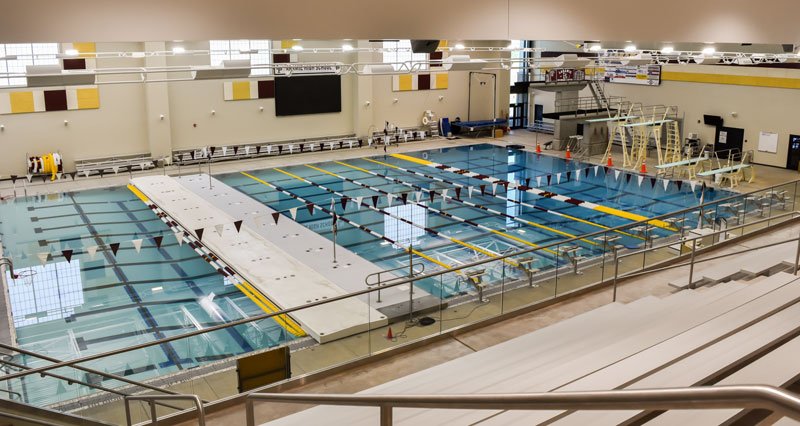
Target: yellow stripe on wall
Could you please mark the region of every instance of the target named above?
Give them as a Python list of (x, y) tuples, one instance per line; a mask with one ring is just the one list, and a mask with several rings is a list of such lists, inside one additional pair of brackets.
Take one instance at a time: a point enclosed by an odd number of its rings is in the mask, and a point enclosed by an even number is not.
[(92, 42), (73, 42), (72, 44), (74, 49), (78, 51), (80, 55), (78, 56), (85, 58), (91, 58), (95, 57), (94, 53), (96, 53), (96, 43)]
[(99, 109), (99, 92), (97, 87), (93, 88), (77, 89), (77, 99), (78, 109)]
[(242, 100), (251, 98), (250, 93), (250, 81), (236, 81), (232, 83), (233, 100)]
[(435, 88), (438, 89), (446, 89), (448, 88), (449, 78), (447, 73), (438, 73), (433, 75), (435, 75)]
[(11, 92), (9, 95), (12, 113), (30, 113), (35, 111), (34, 100), (33, 92)]
[(701, 83), (720, 84), (750, 86), (761, 87), (777, 88), (800, 89), (800, 79), (775, 77), (732, 75), (726, 74), (692, 73), (686, 72), (682, 72), (662, 71), (662, 81), (672, 81)]
[(413, 90), (413, 76), (411, 75), (405, 74), (407, 75), (400, 75), (399, 78), (399, 90), (402, 91), (408, 91)]

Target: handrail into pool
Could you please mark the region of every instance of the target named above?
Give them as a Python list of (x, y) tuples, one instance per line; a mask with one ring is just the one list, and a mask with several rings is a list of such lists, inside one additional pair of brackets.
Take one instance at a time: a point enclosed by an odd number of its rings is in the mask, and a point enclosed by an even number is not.
[(132, 422), (129, 401), (145, 401), (149, 404), (151, 419), (151, 424), (155, 425), (158, 424), (158, 417), (156, 411), (156, 406), (159, 400), (166, 400), (170, 401), (179, 400), (187, 400), (194, 403), (196, 410), (196, 415), (199, 426), (205, 426), (205, 413), (203, 403), (197, 395), (177, 394), (172, 395), (129, 395), (125, 397), (124, 402), (126, 421), (127, 426), (131, 426)]
[(740, 250), (731, 253), (727, 253), (699, 260), (695, 260), (697, 241), (706, 238), (721, 234), (727, 233), (733, 230), (754, 225), (787, 216), (795, 217), (800, 216), (800, 211), (791, 211), (779, 215), (766, 218), (753, 222), (723, 229), (694, 237), (685, 237), (678, 241), (656, 246), (646, 247), (642, 249), (618, 255), (614, 250), (614, 270), (612, 302), (615, 302), (617, 297), (617, 286), (619, 263), (622, 259), (669, 247), (678, 244), (682, 247), (686, 242), (691, 241), (692, 243), (689, 262), (673, 264), (658, 268), (643, 269), (643, 271), (625, 274), (624, 278), (632, 278), (644, 274), (657, 272), (686, 266), (690, 267), (688, 279), (688, 288), (692, 289), (695, 288), (693, 281), (694, 264), (709, 261), (792, 242), (798, 242), (793, 269), (793, 274), (797, 274), (800, 264), (800, 236), (789, 239)]
[(314, 404), (344, 406), (375, 407), (380, 409), (379, 421), (381, 426), (391, 426), (393, 422), (393, 408), (404, 408), (483, 410), (654, 410), (691, 409), (765, 409), (800, 421), (800, 395), (776, 387), (764, 385), (736, 385), (732, 386), (710, 386), (654, 389), (526, 393), (496, 394), (415, 395), (399, 394), (392, 395), (300, 394), (248, 394), (246, 401), (246, 426), (255, 426), (254, 405), (255, 400), (300, 404)]
[(369, 288), (309, 303), (295, 307), (280, 310), (234, 321), (152, 341), (60, 362), (16, 373), (0, 376), (0, 382), (17, 378), (53, 369), (90, 361), (187, 338), (277, 316), (289, 314), (293, 312), (343, 300), (377, 291), (383, 289), (412, 283), (420, 280), (439, 276), (496, 261), (537, 251), (612, 232), (632, 227), (638, 225), (646, 225), (650, 221), (674, 217), (691, 211), (698, 210), (702, 212), (705, 208), (720, 204), (725, 201), (743, 198), (756, 193), (773, 191), (778, 188), (793, 184), (795, 188), (793, 199), (797, 197), (797, 185), (800, 179), (744, 193), (738, 193), (732, 196), (707, 202), (700, 205), (657, 216), (584, 235), (494, 257), (483, 259), (451, 268), (434, 271), (417, 277), (402, 279), (378, 288)]

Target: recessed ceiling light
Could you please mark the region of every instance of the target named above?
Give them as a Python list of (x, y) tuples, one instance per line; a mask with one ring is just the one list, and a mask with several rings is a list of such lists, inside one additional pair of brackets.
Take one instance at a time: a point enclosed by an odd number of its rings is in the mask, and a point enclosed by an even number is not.
[(715, 48), (713, 47), (707, 47), (702, 50), (702, 54), (707, 56), (712, 55), (716, 52)]
[(352, 51), (354, 49), (352, 45), (350, 44), (343, 44), (342, 46), (342, 50), (345, 51)]
[(599, 44), (595, 44), (591, 46), (590, 46), (589, 50), (593, 52), (597, 52), (601, 50), (602, 50), (602, 46)]
[(302, 51), (303, 49), (304, 48), (300, 45), (296, 44), (293, 47), (292, 45), (292, 50), (298, 51)]
[(625, 45), (624, 51), (627, 52), (633, 52), (637, 50), (635, 45), (631, 44), (626, 46)]
[(674, 48), (671, 46), (666, 46), (661, 49), (661, 53), (664, 54), (670, 54), (674, 52)]
[(464, 44), (459, 43), (454, 46), (456, 50), (461, 50), (465, 49), (465, 48)]
[(186, 50), (185, 48), (180, 46), (177, 46), (172, 48), (172, 53), (175, 54), (182, 54), (186, 52)]
[(66, 55), (71, 56), (76, 56), (79, 54), (78, 50), (74, 49), (67, 49), (65, 52)]

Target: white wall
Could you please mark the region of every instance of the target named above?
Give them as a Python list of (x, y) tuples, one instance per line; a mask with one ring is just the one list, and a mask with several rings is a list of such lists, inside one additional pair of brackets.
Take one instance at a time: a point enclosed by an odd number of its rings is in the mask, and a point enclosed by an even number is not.
[[(800, 118), (797, 107), (800, 103), (800, 89), (770, 88), (721, 84), (665, 81), (658, 87), (652, 87), (621, 84), (605, 84), (607, 95), (626, 96), (630, 101), (648, 104), (677, 105), (685, 120), (684, 134), (697, 133), (705, 143), (714, 142), (716, 128), (702, 124), (703, 114), (723, 116), (725, 126), (745, 129), (745, 150), (754, 150), (756, 163), (782, 167), (786, 166), (789, 134), (800, 134)], [(792, 78), (800, 78), (800, 70), (725, 66), (679, 65), (664, 66), (663, 71), (706, 73)], [(778, 153), (757, 152), (759, 135), (761, 130), (779, 133)], [(738, 116), (732, 117), (731, 112), (736, 112)]]

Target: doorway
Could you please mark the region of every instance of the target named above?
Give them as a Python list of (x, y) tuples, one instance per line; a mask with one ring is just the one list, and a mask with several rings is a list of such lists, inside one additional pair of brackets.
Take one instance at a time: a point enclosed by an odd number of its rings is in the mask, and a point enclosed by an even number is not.
[(800, 167), (800, 135), (789, 135), (789, 149), (788, 151), (786, 168), (792, 170), (799, 171)]

